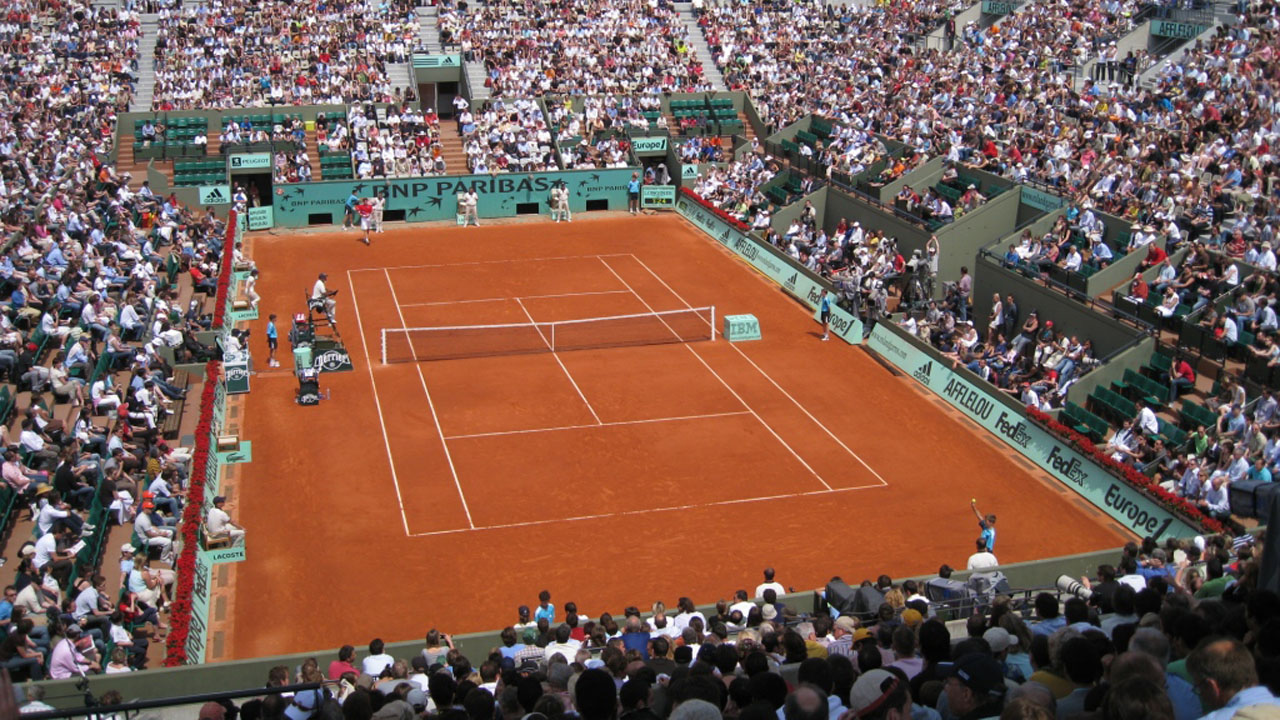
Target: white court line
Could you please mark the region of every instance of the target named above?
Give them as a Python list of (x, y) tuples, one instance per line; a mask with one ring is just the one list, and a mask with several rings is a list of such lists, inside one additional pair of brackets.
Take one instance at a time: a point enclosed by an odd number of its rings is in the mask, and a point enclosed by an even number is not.
[[(731, 347), (745, 359), (777, 389), (781, 392), (812, 421), (821, 428), (832, 439), (864, 467), (884, 485), (888, 485), (887, 481), (857, 454), (852, 450), (824, 424), (818, 421), (811, 412), (777, 382), (740, 348), (736, 344), (730, 343)], [(642, 260), (631, 253), (632, 259), (636, 261), (681, 302), (691, 309), (694, 308)]]
[(489, 432), (449, 436), (445, 439), (451, 440), (551, 432), (593, 428), (682, 421), (726, 417), (752, 414), (746, 410), (715, 413), (622, 421), (602, 422), (596, 425), (576, 425)]
[(490, 525), (475, 527), (431, 531), (412, 534), (408, 537), (421, 537), (447, 535), (469, 532), (517, 528), (558, 523), (612, 518), (663, 512), (685, 511), (694, 509), (735, 505), (821, 495), (829, 495), (868, 489), (880, 489), (882, 485), (859, 486), (745, 498), (740, 498), (683, 505), (620, 511), (611, 513), (604, 513)]
[(406, 535), (412, 536), (408, 526), (406, 513), (395, 466), (395, 461), (390, 447), (387, 429), (372, 368), (373, 364), (369, 355), (366, 337), (363, 332), (362, 321), (352, 279), (348, 271), (348, 285), (351, 291), (351, 298), (364, 351), (366, 365), (373, 391), (372, 395), (375, 402), (395, 490)]
[(625, 257), (630, 253), (612, 253), (614, 254), (595, 255), (554, 256), (530, 258), (515, 258), (475, 261), (467, 261), (452, 263), (423, 264), (417, 265), (385, 266), (350, 269), (347, 273), (370, 271), (382, 271), (407, 269), (451, 267), (496, 264), (506, 264), (522, 262), (556, 261), (563, 260), (595, 259), (599, 257)]
[[(559, 357), (552, 344), (547, 338), (540, 327), (519, 298), (515, 298), (516, 302), (537, 331), (543, 340), (551, 354), (563, 371), (571, 384), (577, 392), (584, 403), (596, 421), (597, 425), (602, 424), (602, 422), (583, 392), (574, 379), (572, 375)], [(554, 326), (551, 333), (554, 335)]]
[[(426, 398), (450, 469), (465, 513), (470, 527), (475, 528), (466, 499), (460, 484), (459, 478), (432, 399), (422, 369), (422, 363), (415, 363), (417, 373)], [(397, 308), (397, 312), (402, 322), (402, 328), (407, 328), (389, 272), (384, 272), (385, 277)], [(412, 350), (412, 340), (410, 339), (411, 348)]]
[(628, 290), (610, 290), (608, 291), (596, 291), (532, 295), (527, 295), (516, 297), (497, 297), (465, 300), (441, 301), (414, 303), (406, 303), (400, 307), (411, 307), (434, 306), (481, 303), (514, 300), (568, 297), (616, 294), (630, 294)]
[[(697, 358), (702, 364), (777, 440), (829, 491), (833, 489), (767, 422), (765, 422), (754, 410), (706, 361), (691, 345), (686, 343), (682, 345)], [(619, 281), (623, 283), (650, 312), (656, 312), (601, 256), (600, 261)], [(662, 320), (663, 324), (667, 325), (666, 320)]]

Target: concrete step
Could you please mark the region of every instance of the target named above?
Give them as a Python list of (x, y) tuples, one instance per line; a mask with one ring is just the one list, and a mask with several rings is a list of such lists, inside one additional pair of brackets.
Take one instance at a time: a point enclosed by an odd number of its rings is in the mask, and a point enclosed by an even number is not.
[(703, 77), (711, 86), (714, 91), (727, 91), (727, 86), (720, 71), (716, 66), (705, 37), (693, 14), (691, 5), (677, 3), (676, 7), (678, 16), (688, 32), (689, 42), (691, 47), (697, 55), (703, 68)]
[(491, 95), (490, 89), (483, 84), (486, 78), (482, 63), (465, 63), (464, 67), (467, 75), (472, 95), (473, 107), (476, 101), (489, 98)]
[(409, 63), (391, 63), (387, 65), (388, 73), (388, 80), (392, 88), (408, 88), (412, 83), (412, 71)]
[(458, 135), (455, 121), (448, 120), (441, 123), (440, 143), (442, 150), (442, 156), (446, 162), (446, 175), (464, 175), (470, 173), (467, 165), (465, 151), (463, 147), (462, 138)]
[(439, 12), (437, 6), (429, 6), (416, 8), (419, 24), (419, 47), (421, 51), (431, 54), (438, 54), (442, 53), (438, 23)]
[(155, 51), (158, 29), (158, 15), (153, 13), (142, 14), (139, 29), (138, 72), (136, 72), (137, 80), (135, 93), (130, 104), (130, 110), (134, 112), (145, 112), (150, 110), (154, 94), (155, 75), (154, 70)]

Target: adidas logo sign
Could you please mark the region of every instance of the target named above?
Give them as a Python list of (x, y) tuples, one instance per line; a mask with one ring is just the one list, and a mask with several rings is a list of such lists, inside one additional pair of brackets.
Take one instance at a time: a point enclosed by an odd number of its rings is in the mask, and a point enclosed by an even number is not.
[(215, 186), (204, 193), (204, 204), (224, 204), (229, 202), (229, 200), (219, 187)]
[(918, 381), (927, 385), (930, 379), (933, 361), (929, 361), (924, 364), (915, 370), (913, 377)]
[(798, 273), (793, 273), (785, 280), (784, 284), (789, 290), (795, 287), (798, 277)]

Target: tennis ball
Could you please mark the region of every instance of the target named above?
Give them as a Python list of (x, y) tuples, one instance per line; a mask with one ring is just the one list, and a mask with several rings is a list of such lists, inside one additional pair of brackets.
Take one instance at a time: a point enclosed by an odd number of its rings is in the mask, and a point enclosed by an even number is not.
[(976, 504), (976, 498), (972, 498), (970, 502)]

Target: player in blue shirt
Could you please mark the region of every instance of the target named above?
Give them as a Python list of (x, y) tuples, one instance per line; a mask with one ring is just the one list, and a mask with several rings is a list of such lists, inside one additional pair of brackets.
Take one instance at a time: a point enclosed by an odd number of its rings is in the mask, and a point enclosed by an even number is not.
[(638, 214), (640, 211), (640, 199), (641, 185), (638, 172), (633, 172), (631, 179), (627, 182), (628, 202), (628, 206), (630, 214)]
[(344, 215), (343, 226), (344, 230), (349, 229), (355, 226), (357, 216), (356, 213), (356, 208), (359, 203), (360, 199), (353, 190), (347, 199), (344, 204)]
[(268, 363), (269, 367), (279, 367), (280, 363), (274, 358), (278, 347), (278, 332), (275, 322), (277, 318), (277, 314), (270, 314), (266, 331), (266, 335), (269, 351)]
[(994, 547), (996, 539), (996, 529), (995, 531), (996, 517), (994, 514), (984, 515), (979, 511), (976, 505), (976, 498), (971, 501), (971, 507), (978, 519), (981, 530), (980, 538), (985, 544), (987, 552), (994, 552)]
[(823, 335), (821, 339), (824, 341), (829, 341), (829, 323), (831, 312), (831, 301), (827, 290), (823, 289), (821, 294), (819, 303), (820, 319), (823, 325)]
[(542, 590), (539, 594), (539, 604), (534, 614), (534, 620), (547, 619), (549, 623), (555, 624), (555, 607), (550, 601), (551, 596), (548, 590)]

